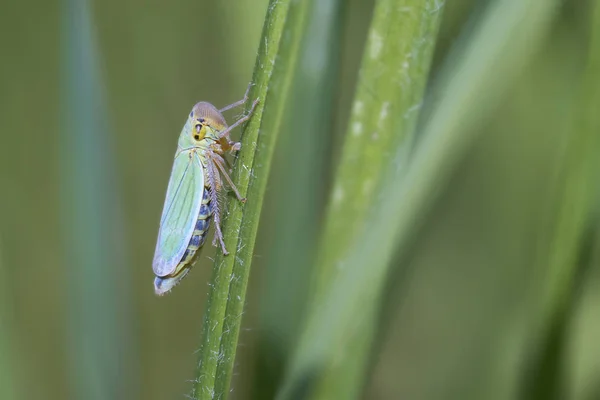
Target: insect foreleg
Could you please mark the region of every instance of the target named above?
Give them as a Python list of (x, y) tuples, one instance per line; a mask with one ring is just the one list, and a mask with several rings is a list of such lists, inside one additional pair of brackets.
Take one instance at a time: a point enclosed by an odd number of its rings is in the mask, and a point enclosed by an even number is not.
[(253, 103), (251, 108), (247, 114), (243, 116), (233, 124), (221, 132), (219, 134), (219, 138), (222, 138), (226, 136), (235, 128), (249, 119), (254, 111), (259, 102), (259, 101), (258, 97)]
[(246, 103), (249, 97), (249, 92), (251, 88), (254, 84), (250, 83), (248, 86), (243, 98), (243, 99), (229, 105), (219, 110), (220, 113), (242, 105)]

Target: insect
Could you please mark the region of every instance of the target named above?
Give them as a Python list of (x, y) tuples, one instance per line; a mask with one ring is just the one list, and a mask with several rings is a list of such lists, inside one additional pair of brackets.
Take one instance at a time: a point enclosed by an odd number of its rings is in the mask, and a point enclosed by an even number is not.
[(212, 216), (215, 225), (214, 246), (220, 245), (224, 254), (228, 254), (225, 246), (221, 229), (221, 208), (219, 204), (219, 194), (224, 188), (222, 176), (241, 202), (245, 202), (228, 174), (224, 157), (224, 153), (239, 151), (241, 144), (230, 139), (230, 131), (249, 119), (259, 101), (255, 99), (249, 112), (229, 127), (221, 112), (246, 104), (251, 84), (246, 91), (243, 99), (220, 109), (207, 102), (199, 102), (193, 108), (180, 134), (161, 218), (156, 248), (153, 263), (155, 294), (160, 295), (167, 293), (185, 277), (199, 256), (200, 250), (205, 241)]

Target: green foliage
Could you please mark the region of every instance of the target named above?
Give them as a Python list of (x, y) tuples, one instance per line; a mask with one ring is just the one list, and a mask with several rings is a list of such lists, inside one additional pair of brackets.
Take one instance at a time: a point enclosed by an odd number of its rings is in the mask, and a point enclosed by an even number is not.
[(300, 41), (305, 30), (307, 3), (298, 1), (284, 2), (273, 0), (268, 9), (253, 78), (255, 89), (251, 91), (251, 99), (259, 98), (261, 103), (256, 109), (242, 136), (242, 149), (237, 160), (233, 177), (242, 196), (250, 200), (243, 206), (234, 199), (229, 204), (223, 230), (226, 244), (232, 254), (227, 256), (217, 255), (206, 311), (194, 397), (200, 399), (216, 398), (223, 399), (227, 397), (233, 369), (255, 240), (272, 156), (294, 74)]
[(108, 140), (109, 122), (98, 64), (97, 46), (88, 1), (66, 0), (64, 6), (64, 30), (65, 50), (63, 68), (63, 130), (60, 140), (62, 152), (61, 163), (62, 175), (61, 196), (65, 258), (69, 273), (68, 308), (68, 348), (70, 363), (70, 389), (75, 397), (93, 400), (126, 397), (125, 384), (128, 375), (120, 372), (126, 361), (128, 351), (125, 338), (128, 331), (127, 321), (124, 316), (129, 307), (128, 297), (123, 294), (129, 280), (123, 256), (119, 207), (115, 197), (116, 185), (111, 147)]
[(600, 137), (600, 120), (597, 111), (600, 107), (600, 85), (598, 79), (600, 68), (600, 2), (594, 2), (591, 20), (591, 33), (586, 56), (586, 65), (578, 86), (578, 91), (570, 134), (563, 139), (565, 148), (560, 160), (562, 168), (557, 174), (556, 193), (549, 209), (551, 229), (543, 237), (551, 251), (541, 254), (537, 262), (548, 268), (548, 277), (541, 286), (541, 311), (539, 320), (535, 321), (540, 327), (533, 335), (532, 356), (528, 373), (524, 376), (522, 398), (564, 399), (568, 397), (567, 370), (564, 366), (567, 361), (568, 329), (573, 319), (584, 282), (595, 259), (593, 254), (598, 238), (598, 192)]
[[(0, 284), (0, 398), (8, 400), (12, 400), (17, 398), (15, 392), (15, 384), (14, 380), (16, 376), (14, 370), (15, 365), (18, 365), (14, 356), (15, 352), (13, 348), (15, 344), (11, 330), (13, 325), (13, 316), (11, 311), (12, 305), (11, 293), (6, 285), (2, 284), (6, 281), (4, 279)], [(2, 260), (2, 254), (0, 251), (0, 274), (7, 277)]]
[[(384, 173), (389, 183), (381, 189), (367, 217), (371, 226), (355, 239), (344, 256), (335, 263), (340, 275), (317, 300), (318, 304), (308, 319), (308, 323), (297, 350), (290, 374), (286, 381), (282, 398), (312, 398), (307, 392), (312, 380), (322, 376), (322, 368), (336, 359), (335, 348), (343, 352), (353, 351), (349, 356), (361, 363), (361, 349), (357, 357), (351, 344), (362, 320), (366, 318), (368, 327), (363, 330), (376, 329), (370, 317), (376, 314), (391, 260), (397, 251), (405, 249), (410, 245), (414, 231), (429, 208), (439, 189), (449, 177), (449, 173), (473, 140), (477, 121), (472, 115), (482, 116), (491, 108), (528, 54), (534, 50), (547, 26), (554, 7), (550, 2), (531, 2), (509, 2), (491, 6), (473, 36), (456, 55), (453, 63), (448, 63), (438, 90), (443, 100), (436, 104), (423, 128), (422, 138), (407, 168), (406, 176), (401, 178), (395, 170), (402, 162), (399, 158), (405, 154), (401, 146), (390, 159)], [(347, 382), (332, 380), (320, 382), (326, 396), (354, 383), (357, 377), (347, 372), (343, 377)], [(507, 45), (515, 41), (518, 34), (528, 38), (515, 47), (509, 57), (503, 52)], [(404, 103), (402, 118), (415, 103), (409, 101)], [(487, 92), (486, 102), (472, 94), (480, 91)], [(355, 388), (342, 398), (355, 398), (358, 394)], [(425, 76), (422, 67), (417, 69), (419, 77)], [(368, 181), (373, 176), (367, 175), (362, 182)], [(431, 11), (423, 14), (430, 17)], [(346, 212), (340, 219), (348, 217)]]
[[(265, 255), (260, 305), (258, 352), (256, 359), (257, 374), (254, 385), (256, 398), (273, 398), (301, 326), (299, 315), (303, 315), (307, 298), (307, 289), (311, 268), (315, 261), (315, 256), (321, 225), (321, 212), (327, 181), (324, 176), (328, 166), (327, 158), (333, 139), (334, 102), (339, 60), (345, 1), (336, 0), (318, 0), (309, 2), (308, 26), (302, 41), (290, 98), (285, 111), (284, 128), (274, 154), (276, 167), (271, 173), (269, 184), (274, 190), (270, 190), (265, 206), (270, 211), (261, 228), (266, 232), (277, 232), (270, 243)], [(281, 306), (280, 300), (285, 298), (285, 307)]]
[[(394, 165), (403, 169), (408, 157), (419, 112), (424, 101), (423, 96), (443, 8), (437, 1), (412, 1), (380, 0), (376, 5), (357, 83), (357, 87), (340, 162), (334, 182), (324, 229), (319, 246), (320, 252), (314, 287), (314, 308), (319, 308), (333, 284), (345, 274), (347, 266), (346, 256), (355, 245), (356, 235), (370, 230), (371, 209), (381, 193), (380, 188), (386, 184), (386, 176)], [(380, 296), (376, 289), (373, 295), (374, 304), (363, 303), (364, 308), (358, 312), (363, 316), (354, 331), (347, 331), (348, 341), (340, 342), (333, 357), (335, 361), (323, 374), (319, 373), (321, 383), (313, 396), (320, 399), (357, 397), (364, 382), (370, 347), (378, 322), (377, 300)], [(346, 348), (354, 349), (350, 354)]]
[[(0, 13), (3, 70), (0, 76), (0, 153), (1, 209), (0, 399), (172, 399), (193, 388), (195, 398), (286, 399), (597, 399), (599, 395), (600, 236), (598, 232), (598, 103), (600, 75), (599, 0), (458, 0), (264, 0), (151, 2), (146, 4), (113, 0), (68, 2), (13, 2)], [(151, 261), (177, 136), (191, 106), (202, 99), (220, 107), (238, 99), (250, 80), (254, 83), (250, 97), (262, 101), (242, 131), (242, 149), (233, 163), (233, 178), (247, 202), (241, 205), (232, 194), (226, 198), (224, 237), (231, 254), (225, 257), (208, 244), (188, 277), (168, 297), (153, 295)]]

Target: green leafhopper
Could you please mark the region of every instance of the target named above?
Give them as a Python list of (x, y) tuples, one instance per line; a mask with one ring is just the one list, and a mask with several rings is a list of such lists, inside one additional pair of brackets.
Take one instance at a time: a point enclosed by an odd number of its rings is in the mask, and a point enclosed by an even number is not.
[(188, 272), (197, 259), (208, 232), (211, 217), (214, 217), (215, 231), (213, 245), (220, 244), (224, 254), (228, 254), (223, 239), (221, 228), (221, 209), (219, 202), (219, 194), (224, 188), (222, 176), (241, 202), (245, 202), (228, 174), (224, 157), (225, 152), (234, 152), (240, 149), (241, 143), (231, 141), (229, 134), (233, 129), (249, 119), (259, 101), (255, 100), (249, 112), (229, 127), (225, 121), (222, 112), (244, 104), (248, 98), (249, 86), (243, 99), (219, 110), (208, 102), (199, 102), (192, 109), (180, 135), (161, 217), (157, 243), (153, 263), (155, 293), (160, 296), (170, 291)]

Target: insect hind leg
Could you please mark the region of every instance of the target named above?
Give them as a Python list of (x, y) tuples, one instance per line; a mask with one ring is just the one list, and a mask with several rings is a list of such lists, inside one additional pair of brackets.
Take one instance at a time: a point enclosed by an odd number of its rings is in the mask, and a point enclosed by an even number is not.
[(245, 203), (247, 198), (241, 196), (236, 186), (227, 172), (224, 163), (224, 159), (217, 154), (214, 154), (210, 156), (216, 167), (217, 167), (215, 172), (220, 173), (226, 180), (229, 186), (234, 192), (237, 198), (240, 202)]
[(229, 254), (224, 243), (223, 236), (221, 229), (221, 213), (218, 196), (218, 187), (222, 187), (218, 173), (215, 169), (215, 166), (211, 159), (207, 164), (207, 174), (210, 185), (209, 194), (211, 198), (211, 206), (215, 227), (215, 234), (212, 242), (213, 246), (217, 246), (217, 241), (218, 241), (222, 249), (224, 256)]

